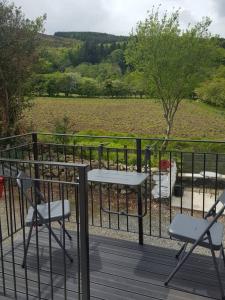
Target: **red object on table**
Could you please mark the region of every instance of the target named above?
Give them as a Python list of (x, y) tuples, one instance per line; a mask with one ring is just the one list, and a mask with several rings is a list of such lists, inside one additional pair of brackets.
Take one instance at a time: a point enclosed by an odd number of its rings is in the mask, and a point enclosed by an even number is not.
[(0, 198), (2, 198), (4, 187), (4, 177), (2, 176), (0, 176)]
[(161, 160), (160, 163), (160, 170), (162, 171), (166, 171), (171, 168), (171, 162), (168, 160)]

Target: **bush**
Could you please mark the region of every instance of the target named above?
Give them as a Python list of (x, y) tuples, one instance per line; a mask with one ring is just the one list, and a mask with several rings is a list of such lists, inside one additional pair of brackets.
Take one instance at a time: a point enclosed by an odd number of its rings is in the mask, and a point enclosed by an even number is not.
[(90, 97), (99, 96), (101, 93), (100, 87), (97, 81), (91, 78), (87, 78), (85, 77), (83, 78), (82, 78), (78, 85), (78, 94), (80, 94), (82, 96)]
[(106, 80), (104, 83), (104, 92), (103, 90), (104, 95), (114, 97), (125, 97), (129, 95), (129, 89), (127, 85), (124, 81), (120, 80)]
[(196, 91), (198, 98), (210, 104), (217, 106), (224, 107), (225, 105), (225, 78), (213, 78), (212, 80), (204, 82)]
[[(60, 134), (68, 134), (69, 131), (71, 127), (70, 125), (70, 121), (68, 116), (66, 115), (64, 115), (63, 119), (58, 119), (56, 120), (54, 126), (55, 124), (55, 133)], [(66, 144), (69, 142), (70, 138), (71, 137), (65, 136), (56, 136), (55, 139), (57, 143)]]
[(79, 83), (80, 79), (79, 75), (75, 73), (74, 74), (55, 72), (57, 73), (47, 74), (42, 74), (34, 75), (31, 80), (31, 83), (32, 89), (35, 94), (35, 95), (40, 96), (48, 94), (50, 96), (55, 96), (59, 94), (60, 93), (64, 93), (67, 98), (69, 95), (77, 93), (77, 87)]

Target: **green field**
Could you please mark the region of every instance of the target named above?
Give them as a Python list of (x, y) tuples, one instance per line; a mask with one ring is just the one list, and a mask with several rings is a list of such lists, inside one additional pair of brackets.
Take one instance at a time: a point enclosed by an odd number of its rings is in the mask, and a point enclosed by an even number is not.
[[(55, 132), (55, 124), (57, 120), (62, 119), (66, 114), (70, 121), (70, 132), (85, 131), (94, 130), (92, 131), (109, 132), (133, 134), (142, 136), (157, 137), (163, 135), (166, 125), (163, 116), (163, 112), (160, 104), (157, 100), (137, 99), (91, 99), (81, 98), (77, 99), (67, 98), (36, 98), (33, 102), (32, 108), (26, 112), (23, 121), (28, 129), (51, 132)], [(225, 140), (225, 110), (207, 105), (198, 101), (184, 100), (181, 104), (175, 119), (173, 131), (171, 137), (175, 138), (202, 139), (221, 139)]]

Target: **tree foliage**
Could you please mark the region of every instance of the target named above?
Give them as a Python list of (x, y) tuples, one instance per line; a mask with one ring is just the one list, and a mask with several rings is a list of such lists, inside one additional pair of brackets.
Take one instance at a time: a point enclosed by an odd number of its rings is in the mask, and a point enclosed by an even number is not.
[(129, 38), (126, 36), (118, 36), (110, 34), (105, 33), (91, 32), (56, 32), (55, 35), (57, 37), (71, 38), (79, 40), (86, 42), (93, 42), (97, 44), (104, 43), (102, 44), (111, 43), (122, 42), (127, 40)]
[(148, 83), (145, 77), (143, 72), (135, 71), (133, 72), (127, 73), (124, 79), (124, 80), (128, 87), (130, 95), (134, 95), (135, 97), (140, 96), (141, 99), (144, 95), (150, 94), (149, 93), (147, 87), (148, 87)]
[[(72, 69), (74, 72), (78, 73), (82, 76), (87, 77), (98, 79), (100, 81), (102, 81), (108, 79), (117, 79), (121, 77), (122, 73), (120, 67), (116, 64), (114, 64), (106, 62), (101, 62), (103, 63), (92, 65), (94, 64), (83, 63), (77, 66), (76, 68)], [(69, 67), (68, 71), (70, 72), (71, 70)]]
[(27, 104), (27, 99), (25, 96), (28, 92), (26, 83), (31, 73), (33, 63), (37, 60), (36, 52), (39, 42), (39, 32), (41, 32), (43, 28), (43, 22), (45, 17), (40, 17), (33, 21), (26, 19), (20, 8), (18, 8), (13, 4), (9, 4), (5, 1), (1, 1), (0, 4), (0, 131), (1, 135), (6, 135), (11, 134), (14, 129), (16, 123), (20, 117), (23, 109)]
[(184, 31), (180, 29), (179, 11), (175, 11), (170, 14), (166, 13), (160, 18), (160, 11), (153, 9), (144, 22), (140, 22), (137, 27), (136, 31), (131, 37), (126, 52), (126, 56), (127, 62), (137, 70), (143, 72), (148, 81), (148, 85), (151, 89), (152, 94), (161, 100), (167, 125), (166, 134), (165, 136), (167, 140), (171, 132), (175, 114), (182, 99), (190, 96), (194, 89), (201, 81), (207, 77), (209, 70), (214, 67), (218, 58), (218, 48), (208, 31), (209, 26), (211, 22), (209, 18), (204, 19), (193, 27), (189, 27)]
[(205, 102), (216, 106), (225, 107), (225, 68), (224, 66), (220, 66), (215, 73), (215, 74), (212, 79), (208, 80), (204, 82), (196, 89), (196, 93), (198, 97), (199, 98)]

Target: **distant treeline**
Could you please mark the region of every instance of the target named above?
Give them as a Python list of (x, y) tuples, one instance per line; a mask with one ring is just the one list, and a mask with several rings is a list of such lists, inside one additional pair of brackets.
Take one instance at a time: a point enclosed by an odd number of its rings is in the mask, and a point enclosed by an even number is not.
[[(54, 36), (42, 35), (43, 42), (39, 54), (39, 61), (36, 67), (35, 74), (31, 79), (29, 85), (37, 96), (57, 96), (57, 95), (95, 97), (101, 96), (118, 97), (142, 97), (146, 95), (154, 96), (154, 92), (146, 81), (146, 79), (141, 72), (134, 72), (126, 62), (125, 55), (128, 37), (118, 36), (103, 33), (87, 32), (57, 32)], [(214, 89), (214, 85), (223, 87), (224, 82), (219, 79), (224, 77), (223, 67), (216, 75), (213, 82), (208, 82), (198, 90), (198, 96), (203, 99), (212, 102), (212, 92), (209, 97), (208, 88)], [(219, 43), (222, 48), (225, 48), (225, 39), (219, 37)], [(196, 96), (195, 92), (189, 97)], [(207, 96), (205, 93), (207, 86)], [(225, 66), (225, 58), (223, 63)]]
[(140, 73), (131, 74), (125, 59), (125, 52), (127, 45), (127, 37), (119, 37), (108, 34), (94, 33), (81, 33), (57, 33), (53, 36), (46, 35), (42, 35), (43, 42), (39, 54), (39, 61), (36, 67), (34, 76), (31, 79), (30, 86), (36, 95), (43, 95), (56, 96), (63, 93), (66, 96), (73, 95), (77, 95), (89, 97), (94, 96), (108, 96), (115, 97), (138, 96), (142, 97), (145, 93), (145, 86), (144, 79)]
[(75, 39), (82, 41), (94, 42), (95, 43), (101, 43), (105, 44), (108, 43), (112, 43), (123, 42), (128, 40), (128, 37), (126, 36), (119, 36), (105, 33), (91, 32), (56, 32), (54, 35), (57, 37), (61, 37)]
[(91, 77), (83, 77), (78, 73), (63, 73), (57, 72), (49, 74), (38, 74), (34, 75), (30, 83), (32, 89), (36, 96), (49, 96), (51, 97), (65, 95), (65, 97), (72, 96), (93, 97), (107, 96), (108, 97), (143, 97), (146, 93), (146, 87), (147, 85), (144, 78), (141, 73), (131, 73), (125, 76), (120, 77), (117, 75), (116, 77), (116, 70), (114, 70), (114, 79), (110, 79), (110, 72), (113, 72), (113, 70), (107, 72), (108, 66), (102, 64), (99, 69), (92, 70), (93, 74), (99, 70), (99, 74), (97, 78)]

